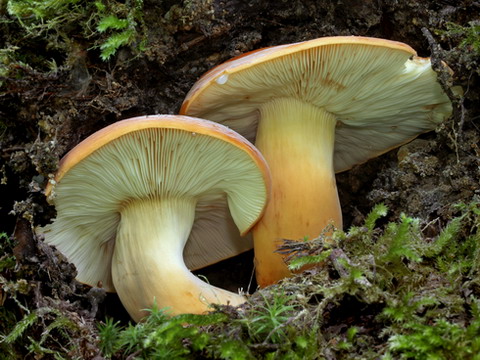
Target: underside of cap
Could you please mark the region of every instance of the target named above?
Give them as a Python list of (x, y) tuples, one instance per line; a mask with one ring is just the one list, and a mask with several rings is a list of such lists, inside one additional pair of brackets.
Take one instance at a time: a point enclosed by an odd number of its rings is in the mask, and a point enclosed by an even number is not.
[[(60, 167), (55, 186), (51, 190), (52, 200), (56, 207), (57, 217), (54, 222), (43, 229), (46, 241), (55, 246), (77, 267), (79, 281), (95, 286), (100, 281), (106, 290), (114, 291), (111, 276), (111, 258), (122, 207), (139, 199), (170, 197), (187, 197), (195, 199), (197, 203), (199, 224), (194, 225), (191, 239), (202, 243), (186, 249), (185, 254), (196, 254), (192, 261), (184, 260), (193, 268), (199, 268), (235, 255), (251, 247), (251, 239), (244, 244), (238, 230), (234, 233), (233, 229), (238, 228), (243, 234), (255, 223), (263, 211), (268, 194), (269, 180), (266, 164), (260, 154), (244, 139), (221, 125), (202, 120), (185, 117), (158, 116), (126, 120), (111, 127), (117, 134), (113, 135), (106, 129), (81, 143), (67, 155), (62, 163), (67, 169)], [(207, 226), (216, 226), (214, 231)]]
[[(242, 237), (231, 216), (228, 206), (227, 196), (223, 194), (216, 197), (210, 197), (210, 199), (201, 199), (197, 204), (194, 223), (189, 240), (184, 250), (184, 259), (187, 266), (190, 270), (197, 270), (216, 263), (222, 260), (247, 251), (253, 249), (253, 240), (250, 233), (246, 234)], [(220, 241), (217, 239), (224, 239), (227, 241)]]
[(337, 121), (334, 161), (336, 173), (345, 170), (411, 140), (419, 134), (433, 129), (451, 114), (451, 103), (439, 84), (429, 60), (417, 57), (414, 50), (407, 45), (387, 40), (359, 37), (330, 37), (289, 45), (284, 45), (261, 50), (223, 64), (206, 74), (190, 91), (182, 107), (182, 113), (219, 122), (237, 131), (254, 143), (261, 106), (277, 98), (293, 98), (318, 107), (334, 115)]

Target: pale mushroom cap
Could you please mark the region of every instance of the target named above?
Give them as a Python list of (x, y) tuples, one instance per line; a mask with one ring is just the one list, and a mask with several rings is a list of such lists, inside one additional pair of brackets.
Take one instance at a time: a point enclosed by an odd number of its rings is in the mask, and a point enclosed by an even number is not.
[(429, 59), (417, 57), (415, 51), (406, 44), (382, 39), (351, 36), (347, 37), (329, 37), (288, 45), (277, 46), (252, 52), (226, 62), (206, 73), (191, 89), (182, 106), (180, 113), (204, 118), (221, 123), (239, 132), (251, 141), (255, 141), (256, 129), (259, 119), (259, 107), (275, 98), (294, 98), (316, 106), (336, 116), (337, 120), (334, 165), (336, 172), (343, 171), (411, 140), (421, 133), (432, 130), (452, 113), (451, 103), (437, 81), (436, 73), (432, 70)]
[(237, 254), (251, 248), (251, 238), (241, 238), (239, 232), (243, 235), (254, 225), (264, 210), (269, 191), (270, 181), (267, 165), (258, 150), (240, 135), (219, 124), (185, 116), (161, 115), (134, 118), (115, 123), (88, 137), (68, 153), (62, 160), (55, 178), (46, 190), (49, 200), (56, 206), (57, 217), (54, 222), (44, 228), (45, 238), (48, 243), (56, 246), (77, 268), (79, 281), (91, 285), (101, 282), (107, 291), (114, 291), (111, 276), (112, 254), (122, 206), (137, 199), (169, 197), (191, 197), (197, 200), (196, 219), (184, 252), (186, 265), (191, 269), (200, 268)]

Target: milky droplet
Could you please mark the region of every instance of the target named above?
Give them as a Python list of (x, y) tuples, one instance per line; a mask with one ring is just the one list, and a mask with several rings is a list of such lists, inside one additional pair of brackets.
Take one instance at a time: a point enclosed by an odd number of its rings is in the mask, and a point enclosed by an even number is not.
[(224, 74), (222, 75), (216, 79), (216, 82), (221, 85), (225, 84), (228, 80), (228, 74)]

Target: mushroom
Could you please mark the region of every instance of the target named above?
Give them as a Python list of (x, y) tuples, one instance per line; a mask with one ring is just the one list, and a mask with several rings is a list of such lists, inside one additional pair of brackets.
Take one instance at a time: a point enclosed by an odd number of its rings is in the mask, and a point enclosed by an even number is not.
[(234, 227), (238, 227), (242, 236), (246, 234), (262, 214), (269, 194), (270, 179), (267, 165), (258, 150), (242, 136), (217, 123), (185, 116), (161, 115), (132, 118), (117, 122), (95, 133), (77, 145), (62, 159), (54, 179), (47, 187), (46, 194), (58, 211), (55, 221), (43, 228), (45, 241), (57, 247), (77, 268), (79, 281), (94, 286), (100, 282), (107, 291), (116, 291), (124, 306), (134, 320), (139, 321), (153, 302), (173, 315), (183, 313), (202, 313), (211, 309), (210, 303), (238, 305), (244, 301), (243, 296), (207, 284), (192, 274), (185, 264), (182, 254), (186, 243), (194, 243), (186, 259), (196, 267), (201, 267), (244, 251), (246, 247)]
[(200, 117), (224, 124), (254, 142), (269, 164), (272, 177), (272, 196), (264, 215), (253, 229), (257, 281), (260, 286), (265, 286), (291, 275), (281, 255), (274, 252), (283, 239), (315, 238), (330, 224), (342, 228), (342, 214), (336, 186), (335, 173), (346, 170), (412, 140), (421, 133), (432, 130), (451, 114), (451, 104), (438, 82), (429, 59), (417, 57), (415, 50), (403, 43), (381, 39), (351, 36), (321, 38), (304, 42), (261, 49), (230, 60), (207, 72), (190, 90), (179, 113)]

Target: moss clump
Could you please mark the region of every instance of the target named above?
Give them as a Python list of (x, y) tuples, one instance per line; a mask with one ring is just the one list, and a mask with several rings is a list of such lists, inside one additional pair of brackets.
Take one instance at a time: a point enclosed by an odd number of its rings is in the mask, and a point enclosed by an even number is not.
[[(2, 248), (0, 286), (0, 349), (8, 360), (27, 356), (90, 359), (100, 354), (111, 359), (135, 358), (140, 359), (185, 359), (200, 358), (223, 359), (360, 359), (382, 358), (387, 359), (474, 359), (480, 349), (480, 200), (456, 205), (450, 210), (456, 214), (448, 223), (442, 224), (437, 219), (438, 234), (426, 236), (426, 229), (433, 225), (405, 215), (393, 222), (386, 222), (387, 208), (383, 205), (376, 206), (361, 225), (345, 231), (328, 229), (316, 239), (309, 241), (286, 240), (279, 251), (285, 253), (292, 268), (309, 267), (303, 273), (284, 280), (279, 284), (258, 291), (249, 297), (247, 303), (237, 308), (218, 305), (211, 314), (168, 317), (161, 309), (155, 307), (142, 323), (124, 325), (109, 319), (95, 328), (93, 318), (80, 299), (89, 298), (74, 287), (74, 272), (58, 262), (58, 254), (30, 234), (15, 234), (16, 244), (4, 234), (0, 238)], [(20, 269), (15, 268), (19, 259), (23, 262)]]
[[(6, 0), (6, 11), (8, 15), (0, 18), (0, 24), (10, 31), (16, 30), (13, 34), (5, 33), (2, 42), (9, 45), (0, 50), (0, 77), (19, 76), (22, 68), (29, 72), (34, 68), (43, 72), (56, 72), (75, 61), (81, 51), (99, 49), (99, 56), (106, 61), (122, 47), (129, 47), (135, 54), (143, 50), (146, 38), (143, 22), (143, 0), (134, 0), (123, 2), (113, 0), (93, 1), (69, 0)], [(63, 63), (66, 56), (67, 62)], [(42, 56), (37, 55), (42, 52)]]
[[(155, 308), (145, 322), (124, 328), (110, 320), (100, 326), (101, 347), (108, 358), (117, 359), (133, 356), (139, 359), (162, 359), (173, 355), (178, 358), (253, 359), (326, 359), (331, 358), (354, 359), (391, 358), (414, 359), (474, 359), (480, 350), (480, 206), (478, 201), (455, 206), (458, 215), (444, 226), (438, 235), (432, 238), (424, 236), (424, 227), (420, 220), (403, 215), (396, 222), (384, 223), (388, 208), (382, 205), (376, 206), (368, 216), (362, 226), (352, 228), (347, 232), (340, 231), (328, 232), (311, 241), (287, 241), (279, 251), (287, 254), (292, 267), (310, 266), (309, 270), (271, 287), (258, 291), (241, 308), (220, 307), (209, 315), (184, 315), (171, 318)], [(318, 267), (310, 267), (320, 260)]]
[(33, 236), (30, 222), (24, 219), (17, 222), (15, 235), (11, 238), (2, 233), (0, 237), (0, 295), (0, 359), (10, 360), (36, 358), (55, 359), (91, 359), (99, 353), (93, 321), (94, 314), (88, 311), (88, 294), (73, 281), (75, 272), (71, 265), (67, 263), (51, 248)]
[(467, 70), (475, 72), (480, 75), (479, 59), (480, 55), (480, 20), (472, 20), (474, 21), (469, 21), (467, 25), (460, 24), (452, 22), (447, 22), (443, 28), (435, 31), (444, 41), (447, 41), (451, 48), (446, 57), (446, 61), (451, 65), (457, 68), (461, 63)]
[(476, 53), (474, 54), (480, 55), (480, 21), (470, 21), (467, 26), (464, 26), (451, 22), (446, 23), (446, 30), (437, 30), (437, 33), (445, 38), (449, 38), (456, 39), (459, 47), (466, 51)]

